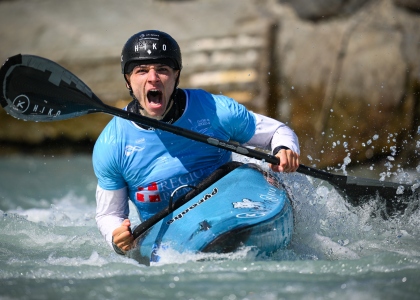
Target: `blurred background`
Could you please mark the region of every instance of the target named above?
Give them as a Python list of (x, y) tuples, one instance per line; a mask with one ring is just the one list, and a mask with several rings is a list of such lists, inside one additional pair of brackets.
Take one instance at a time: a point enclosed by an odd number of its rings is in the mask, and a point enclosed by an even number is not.
[[(85, 82), (100, 99), (108, 104), (123, 108), (130, 100), (120, 69), (120, 52), (125, 41), (136, 32), (147, 29), (157, 29), (167, 32), (179, 42), (182, 50), (184, 66), (180, 86), (187, 88), (201, 88), (230, 96), (254, 111), (274, 118), (286, 123), (295, 130), (301, 142), (301, 162), (307, 165), (338, 170), (355, 166), (391, 171), (398, 169), (415, 169), (419, 163), (420, 103), (420, 0), (146, 0), (74, 0), (70, 1), (48, 0), (2, 0), (0, 4), (0, 62), (18, 53), (42, 56), (61, 64)], [(111, 117), (103, 114), (93, 114), (66, 121), (46, 123), (32, 123), (14, 119), (0, 109), (0, 156), (19, 154), (64, 154), (91, 153), (95, 140)]]

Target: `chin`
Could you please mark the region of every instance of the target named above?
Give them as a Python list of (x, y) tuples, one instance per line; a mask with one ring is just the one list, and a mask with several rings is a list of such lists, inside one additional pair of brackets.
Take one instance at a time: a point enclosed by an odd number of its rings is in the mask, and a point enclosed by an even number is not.
[(160, 118), (164, 112), (165, 111), (158, 111), (160, 112), (152, 111), (148, 111), (147, 113), (150, 118)]

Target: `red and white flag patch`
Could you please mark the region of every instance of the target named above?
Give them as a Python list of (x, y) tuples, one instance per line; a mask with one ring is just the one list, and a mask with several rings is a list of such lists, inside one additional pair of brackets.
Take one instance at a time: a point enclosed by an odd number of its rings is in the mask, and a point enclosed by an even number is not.
[(157, 202), (161, 202), (161, 198), (159, 192), (158, 186), (156, 182), (152, 182), (147, 188), (142, 187), (138, 187), (138, 192), (136, 192), (136, 199), (137, 201), (147, 203), (147, 202), (152, 203)]

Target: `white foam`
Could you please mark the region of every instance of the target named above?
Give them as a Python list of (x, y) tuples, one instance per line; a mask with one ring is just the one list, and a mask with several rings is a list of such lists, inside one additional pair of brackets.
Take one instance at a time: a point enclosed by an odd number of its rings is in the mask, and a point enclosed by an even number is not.
[(42, 209), (42, 208), (25, 209), (19, 208), (8, 211), (11, 213), (15, 213), (25, 217), (28, 221), (36, 223), (56, 224), (60, 226), (86, 226), (86, 221), (90, 221), (94, 220), (95, 212), (95, 203), (88, 203), (86, 197), (78, 197), (71, 192), (60, 199), (53, 199), (49, 208)]
[(109, 263), (109, 261), (98, 254), (98, 252), (94, 251), (93, 251), (90, 256), (89, 258), (85, 259), (81, 257), (72, 257), (74, 258), (66, 257), (57, 257), (56, 258), (54, 254), (48, 255), (50, 256), (46, 259), (46, 263), (51, 264), (49, 265), (64, 266), (81, 266), (85, 265), (92, 266), (102, 266)]
[(219, 260), (239, 260), (247, 258), (252, 250), (252, 247), (244, 247), (240, 248), (234, 252), (226, 253), (206, 253), (198, 252), (200, 253), (186, 252), (180, 253), (168, 246), (162, 247), (157, 251), (157, 254), (160, 258), (159, 262), (155, 262), (151, 263), (151, 266), (158, 266), (168, 264), (182, 264), (193, 261), (205, 261), (212, 260), (210, 261)]

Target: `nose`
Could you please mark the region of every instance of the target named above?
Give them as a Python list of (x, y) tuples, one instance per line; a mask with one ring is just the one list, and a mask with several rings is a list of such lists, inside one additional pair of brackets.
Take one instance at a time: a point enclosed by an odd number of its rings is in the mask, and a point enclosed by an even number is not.
[(159, 81), (160, 79), (157, 72), (154, 68), (150, 68), (148, 74), (148, 81), (153, 82)]

